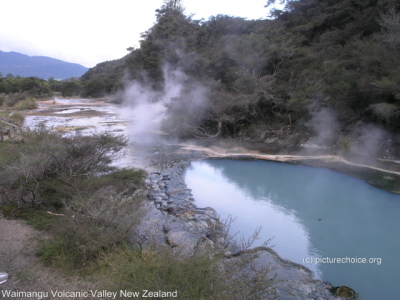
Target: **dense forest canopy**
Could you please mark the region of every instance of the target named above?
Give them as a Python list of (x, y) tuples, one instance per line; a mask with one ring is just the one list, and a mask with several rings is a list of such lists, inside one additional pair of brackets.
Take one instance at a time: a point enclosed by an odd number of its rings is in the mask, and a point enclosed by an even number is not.
[[(362, 125), (371, 124), (394, 134), (400, 129), (400, 20), (399, 6), (395, 0), (329, 0), (267, 1), (267, 7), (279, 2), (285, 4), (285, 10), (271, 9), (269, 18), (262, 20), (252, 20), (224, 15), (213, 16), (206, 20), (196, 20), (185, 14), (180, 0), (166, 0), (156, 12), (156, 23), (143, 34), (139, 49), (129, 48), (130, 53), (122, 59), (102, 63), (91, 69), (81, 77), (81, 95), (86, 96), (120, 95), (125, 86), (132, 82), (145, 85), (156, 91), (163, 91), (168, 81), (166, 70), (178, 70), (185, 75), (181, 94), (165, 104), (170, 114), (164, 125), (165, 130), (178, 133), (182, 136), (240, 137), (264, 141), (278, 139), (302, 143), (319, 134), (318, 129), (325, 121), (333, 138), (322, 141), (330, 147), (343, 137), (355, 139), (362, 134), (357, 131)], [(202, 108), (201, 115), (191, 109), (193, 95), (189, 92), (199, 85), (206, 90), (207, 102)]]

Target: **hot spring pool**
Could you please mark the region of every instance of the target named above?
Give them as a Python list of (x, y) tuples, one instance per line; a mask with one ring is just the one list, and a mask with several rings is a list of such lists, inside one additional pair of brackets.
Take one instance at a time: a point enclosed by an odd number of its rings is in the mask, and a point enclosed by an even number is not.
[(191, 189), (198, 207), (214, 207), (223, 220), (231, 216), (236, 218), (231, 227), (231, 234), (239, 233), (245, 237), (251, 236), (258, 227), (262, 227), (260, 238), (254, 246), (259, 245), (271, 238), (270, 245), (281, 257), (306, 266), (314, 272), (315, 278), (329, 281), (335, 286), (345, 285), (351, 287), (360, 295), (360, 299), (399, 299), (400, 287), (397, 276), (400, 269), (400, 237), (398, 233), (400, 226), (400, 195), (392, 194), (373, 187), (363, 181), (353, 177), (326, 169), (266, 161), (240, 161), (223, 159), (219, 160), (208, 159), (192, 162), (186, 170), (184, 176), (187, 186)]

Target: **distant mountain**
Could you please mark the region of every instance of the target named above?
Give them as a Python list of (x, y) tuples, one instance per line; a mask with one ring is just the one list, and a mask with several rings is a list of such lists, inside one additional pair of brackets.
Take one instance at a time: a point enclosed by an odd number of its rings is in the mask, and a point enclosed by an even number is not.
[(10, 73), (16, 76), (27, 77), (33, 76), (45, 79), (52, 77), (56, 79), (64, 79), (74, 77), (80, 77), (89, 69), (81, 65), (73, 63), (69, 63), (64, 61), (44, 56), (30, 56), (15, 52), (6, 52), (0, 51), (0, 73), (4, 76)]

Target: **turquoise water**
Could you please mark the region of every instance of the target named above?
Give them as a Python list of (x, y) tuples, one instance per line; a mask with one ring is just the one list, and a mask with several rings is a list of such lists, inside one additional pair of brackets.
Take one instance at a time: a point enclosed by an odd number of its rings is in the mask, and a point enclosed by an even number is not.
[(373, 187), (363, 181), (353, 177), (326, 169), (263, 161), (209, 160), (192, 162), (185, 172), (185, 182), (192, 191), (198, 207), (213, 207), (220, 215), (222, 219), (227, 219), (230, 215), (236, 218), (231, 227), (231, 233), (249, 237), (261, 225), (260, 239), (256, 241), (254, 247), (272, 238), (269, 244), (283, 258), (305, 265), (313, 271), (316, 278), (329, 281), (335, 286), (344, 285), (351, 287), (359, 293), (360, 299), (400, 299), (400, 286), (398, 276), (400, 269), (400, 195), (392, 194)]

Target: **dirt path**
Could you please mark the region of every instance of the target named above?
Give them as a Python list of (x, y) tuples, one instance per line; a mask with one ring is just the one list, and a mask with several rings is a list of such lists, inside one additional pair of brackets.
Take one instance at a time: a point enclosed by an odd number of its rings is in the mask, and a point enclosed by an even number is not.
[[(54, 269), (45, 267), (35, 255), (37, 239), (43, 234), (19, 220), (8, 220), (0, 215), (0, 272), (5, 272), (10, 274), (9, 280), (0, 286), (0, 298), (7, 299), (36, 299), (38, 298), (7, 297), (3, 297), (2, 291), (39, 292), (48, 292), (51, 296), (51, 290), (84, 291), (94, 287), (88, 282), (80, 281), (76, 278), (72, 276), (66, 276)], [(54, 299), (56, 298), (50, 297), (46, 299)]]

